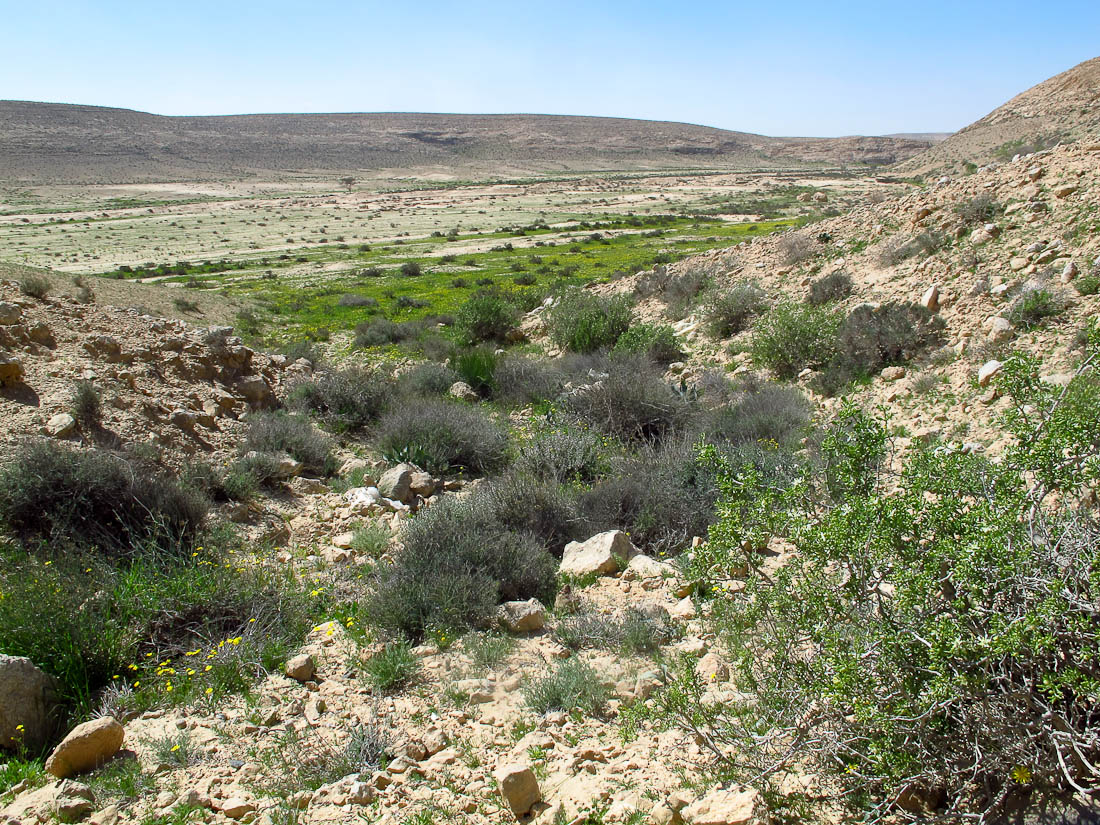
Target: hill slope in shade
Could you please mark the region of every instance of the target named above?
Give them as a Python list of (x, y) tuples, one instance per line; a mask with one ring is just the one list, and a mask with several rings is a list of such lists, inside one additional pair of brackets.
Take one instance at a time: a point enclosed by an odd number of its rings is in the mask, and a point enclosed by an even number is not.
[(941, 171), (960, 171), (967, 162), (981, 165), (995, 159), (1009, 159), (1018, 151), (1025, 153), (1063, 141), (1100, 136), (1100, 57), (1082, 63), (1023, 92), (989, 114), (926, 151), (899, 164), (898, 171), (922, 174)]
[(0, 101), (0, 179), (31, 183), (111, 183), (376, 172), (380, 170), (447, 170), (470, 174), (502, 174), (605, 169), (634, 170), (697, 167), (748, 168), (817, 164), (895, 163), (929, 147), (926, 141), (887, 137), (775, 138), (686, 124), (613, 118), (533, 115), (380, 114), (273, 114), (195, 117), (167, 117), (128, 110), (64, 104)]

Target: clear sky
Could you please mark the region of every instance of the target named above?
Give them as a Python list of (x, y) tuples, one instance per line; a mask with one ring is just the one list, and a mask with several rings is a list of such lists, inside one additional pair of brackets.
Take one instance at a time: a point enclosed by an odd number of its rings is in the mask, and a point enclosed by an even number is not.
[(381, 111), (520, 112), (617, 116), (689, 122), (772, 135), (831, 135), (957, 130), (1038, 81), (1100, 54), (1100, 0), (901, 0), (865, 2), (787, 0), (650, 2), (643, 0), (524, 2), (420, 0), (416, 2), (302, 2), (235, 0), (0, 0), (0, 98), (117, 106), (164, 114)]

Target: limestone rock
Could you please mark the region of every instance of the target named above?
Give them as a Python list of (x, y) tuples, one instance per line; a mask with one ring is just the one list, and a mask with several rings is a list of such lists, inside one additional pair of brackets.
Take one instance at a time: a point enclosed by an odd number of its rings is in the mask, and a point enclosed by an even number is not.
[(46, 772), (58, 778), (66, 778), (78, 773), (93, 769), (104, 763), (116, 754), (121, 747), (124, 737), (124, 730), (122, 725), (112, 717), (103, 717), (78, 725), (57, 746), (46, 761), (45, 768)]
[(920, 301), (921, 305), (932, 312), (937, 312), (939, 308), (940, 291), (937, 285), (933, 284), (922, 294)]
[(627, 580), (635, 580), (677, 578), (677, 569), (671, 564), (659, 561), (649, 556), (639, 553), (631, 558), (622, 577)]
[(990, 360), (981, 367), (978, 372), (978, 380), (979, 386), (984, 387), (988, 386), (993, 377), (999, 373), (1003, 366), (1002, 362), (995, 360)]
[(313, 679), (316, 673), (316, 665), (311, 655), (307, 654), (300, 654), (287, 661), (284, 672), (287, 676), (300, 682), (305, 682)]
[(15, 384), (21, 382), (25, 375), (24, 369), (21, 360), (14, 356), (0, 353), (0, 386)]
[(541, 794), (535, 774), (531, 768), (525, 765), (517, 763), (509, 763), (501, 766), (494, 772), (494, 776), (499, 786), (503, 799), (516, 817), (521, 818), (527, 815), (536, 803), (541, 800)]
[(756, 809), (759, 803), (759, 795), (754, 790), (736, 791), (715, 790), (686, 806), (679, 814), (686, 825), (748, 825), (754, 821)]
[(533, 632), (541, 629), (545, 626), (546, 614), (544, 606), (535, 598), (527, 600), (521, 600), (505, 602), (497, 610), (497, 620), (501, 627), (512, 633), (522, 633)]
[(22, 309), (17, 305), (7, 302), (0, 302), (0, 325), (12, 325), (20, 323), (22, 316)]
[(988, 339), (994, 343), (1000, 343), (1011, 339), (1014, 333), (1013, 324), (1006, 318), (999, 316), (995, 316), (990, 320), (989, 325)]
[(896, 381), (905, 377), (906, 371), (904, 367), (898, 366), (889, 366), (882, 369), (880, 375), (883, 380), (890, 381)]
[(459, 400), (471, 403), (475, 403), (480, 400), (479, 395), (474, 391), (470, 385), (462, 381), (455, 381), (448, 390), (449, 395)]
[(411, 499), (413, 476), (420, 471), (412, 464), (402, 463), (386, 471), (379, 480), (378, 489), (383, 497), (402, 502), (406, 502)]
[(57, 438), (65, 438), (73, 433), (77, 425), (75, 418), (71, 414), (62, 412), (56, 414), (49, 419), (45, 426), (45, 430), (48, 435)]
[(236, 383), (236, 388), (240, 395), (253, 406), (257, 408), (263, 408), (274, 406), (276, 401), (274, 392), (268, 382), (259, 376), (246, 376), (239, 379)]
[(21, 746), (32, 752), (44, 746), (54, 730), (55, 693), (53, 680), (26, 658), (0, 654), (0, 749), (12, 749)]
[(577, 576), (614, 574), (619, 568), (619, 560), (629, 560), (638, 552), (624, 532), (613, 530), (595, 535), (584, 542), (571, 542), (565, 547), (559, 569), (559, 574)]

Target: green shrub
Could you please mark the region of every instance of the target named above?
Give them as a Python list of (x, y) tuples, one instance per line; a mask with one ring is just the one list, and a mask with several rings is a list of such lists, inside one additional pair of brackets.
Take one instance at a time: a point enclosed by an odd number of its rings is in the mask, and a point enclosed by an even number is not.
[(378, 300), (372, 297), (351, 293), (342, 294), (337, 302), (337, 306), (341, 307), (362, 308), (377, 308), (379, 304)]
[(469, 385), (473, 390), (484, 397), (491, 395), (496, 386), (496, 372), (499, 359), (494, 349), (488, 346), (481, 346), (459, 351), (452, 357), (452, 366), (459, 378)]
[(516, 463), (517, 471), (535, 478), (559, 484), (578, 484), (591, 483), (608, 469), (603, 440), (590, 430), (577, 426), (541, 429), (521, 448)]
[(567, 648), (576, 651), (589, 648), (598, 648), (621, 651), (627, 654), (652, 653), (676, 637), (675, 631), (667, 622), (654, 619), (633, 608), (629, 608), (622, 614), (602, 614), (590, 612), (583, 612), (561, 619), (555, 627), (553, 633), (555, 639)]
[(516, 638), (504, 633), (488, 631), (490, 632), (472, 632), (463, 637), (463, 649), (470, 657), (475, 668), (483, 671), (496, 668), (504, 661), (516, 646)]
[(833, 357), (835, 350), (835, 336), (841, 322), (841, 317), (826, 309), (788, 301), (778, 304), (759, 319), (754, 328), (751, 349), (754, 360), (763, 366), (770, 368), (780, 379), (795, 378), (802, 369), (820, 367)]
[(883, 243), (880, 248), (879, 258), (881, 263), (886, 266), (895, 266), (908, 259), (921, 255), (928, 257), (945, 247), (947, 243), (947, 237), (942, 233), (936, 230), (928, 230), (904, 241), (897, 238), (891, 238)]
[(454, 370), (444, 365), (432, 362), (425, 362), (417, 365), (400, 375), (398, 379), (398, 387), (401, 392), (407, 395), (428, 397), (446, 395), (453, 384), (460, 379), (458, 375)]
[(724, 290), (714, 293), (706, 304), (704, 317), (712, 334), (722, 338), (733, 336), (747, 328), (751, 319), (766, 309), (767, 300), (765, 292), (756, 284), (750, 281), (741, 281)]
[(565, 398), (564, 407), (572, 416), (612, 437), (626, 441), (643, 442), (660, 441), (684, 430), (695, 412), (694, 406), (665, 381), (662, 374), (646, 359), (635, 356), (622, 356), (609, 361), (607, 376), (578, 387)]
[(628, 328), (619, 338), (613, 349), (616, 354), (644, 355), (656, 364), (667, 365), (681, 358), (683, 353), (670, 325), (637, 324)]
[(714, 630), (733, 658), (734, 687), (745, 699), (713, 701), (689, 665), (669, 690), (655, 697), (656, 718), (695, 731), (705, 728), (725, 777), (773, 789), (790, 765), (826, 776), (857, 819), (881, 821), (895, 816), (996, 822), (1029, 798), (1096, 789), (1098, 780), (1079, 760), (1094, 762), (1099, 725), (1094, 706), (1100, 656), (1094, 641), (1100, 629), (1096, 611), (1100, 536), (1094, 516), (1077, 510), (1064, 495), (1097, 482), (1095, 410), (1100, 406), (1100, 382), (1091, 366), (1064, 390), (1040, 382), (1038, 360), (1010, 359), (999, 385), (1012, 400), (1003, 425), (1014, 441), (996, 461), (955, 450), (912, 453), (899, 474), (882, 460), (888, 441), (886, 426), (849, 407), (840, 416), (844, 438), (827, 438), (823, 447), (835, 504), (823, 507), (807, 494), (823, 481), (808, 475), (791, 488), (775, 488), (734, 465), (724, 466), (722, 518), (696, 557), (700, 573), (742, 563), (755, 570), (760, 557), (743, 551), (770, 534), (782, 535), (798, 549), (776, 573), (751, 573), (743, 591), (714, 600)]
[(689, 441), (678, 441), (659, 448), (644, 448), (638, 454), (613, 461), (607, 478), (580, 495), (578, 504), (589, 534), (615, 529), (624, 530), (638, 548), (653, 556), (676, 554), (685, 549), (695, 536), (704, 536), (713, 518), (719, 490), (714, 474), (696, 463), (694, 445)]
[(1093, 268), (1090, 272), (1079, 277), (1075, 282), (1075, 286), (1080, 295), (1087, 296), (1095, 295), (1100, 293), (1100, 265)]
[(601, 713), (606, 703), (607, 691), (594, 669), (579, 658), (573, 657), (556, 666), (552, 672), (541, 678), (531, 680), (523, 689), (526, 704), (533, 711), (540, 714), (558, 711), (585, 716)]
[(241, 448), (242, 454), (253, 451), (275, 455), (284, 452), (301, 463), (306, 472), (328, 475), (333, 471), (332, 444), (331, 440), (315, 428), (309, 419), (303, 415), (280, 412), (263, 412), (251, 415), (248, 431)]
[(390, 530), (381, 524), (374, 523), (355, 529), (352, 536), (351, 548), (358, 553), (367, 557), (377, 559), (385, 553), (389, 546), (391, 538)]
[(508, 441), (506, 432), (481, 409), (441, 400), (425, 399), (415, 410), (395, 409), (383, 416), (376, 430), (376, 446), (390, 462), (408, 461), (436, 474), (461, 470), (481, 474), (499, 470), (508, 460)]
[(420, 661), (411, 651), (406, 642), (399, 641), (384, 646), (383, 649), (371, 655), (364, 664), (364, 675), (367, 682), (374, 688), (383, 692), (389, 693), (407, 685), (415, 678), (420, 668)]
[(102, 418), (102, 405), (99, 393), (91, 381), (81, 381), (76, 384), (70, 405), (71, 414), (83, 430), (92, 430), (100, 425)]
[(1008, 318), (1014, 325), (1026, 329), (1032, 329), (1041, 325), (1046, 319), (1060, 315), (1064, 310), (1064, 302), (1050, 290), (1043, 288), (1026, 289), (1016, 298), (1008, 312)]
[(807, 295), (807, 303), (813, 306), (820, 306), (842, 300), (848, 297), (852, 292), (853, 287), (851, 277), (843, 271), (835, 271), (812, 282)]
[(514, 354), (507, 354), (498, 359), (494, 375), (495, 383), (494, 398), (509, 406), (523, 406), (553, 399), (559, 395), (565, 382), (565, 376), (556, 362)]
[(478, 488), (472, 495), (473, 504), (487, 512), (494, 522), (511, 531), (532, 534), (554, 555), (560, 558), (565, 545), (570, 541), (587, 538), (574, 500), (562, 491), (559, 485), (515, 472), (510, 472)]
[(47, 277), (37, 275), (29, 274), (20, 278), (19, 283), (19, 287), (22, 294), (41, 300), (49, 296), (51, 284)]
[(36, 441), (13, 447), (12, 454), (0, 470), (0, 522), (24, 542), (40, 540), (60, 545), (94, 549), (110, 555), (126, 555), (152, 544), (164, 552), (180, 552), (199, 531), (205, 519), (209, 503), (196, 491), (185, 489), (174, 480), (137, 463), (101, 450), (79, 450), (48, 441)]
[(374, 423), (385, 409), (392, 393), (388, 380), (380, 372), (361, 369), (352, 368), (339, 371), (324, 372), (294, 385), (289, 394), (288, 405), (293, 409), (310, 413), (319, 418), (327, 427), (336, 432), (349, 432), (361, 430)]
[(426, 331), (426, 324), (421, 320), (416, 320), (397, 323), (381, 317), (372, 321), (357, 325), (355, 329), (355, 346), (362, 348), (375, 347), (408, 342), (418, 338)]
[(624, 296), (607, 298), (581, 290), (573, 290), (561, 296), (558, 302), (547, 312), (547, 323), (551, 339), (561, 348), (581, 353), (587, 353), (614, 346), (620, 337), (630, 326), (632, 315), (629, 299)]
[(487, 620), (500, 601), (535, 597), (546, 600), (552, 597), (557, 563), (536, 536), (530, 533), (510, 530), (501, 525), (485, 499), (471, 501), (448, 497), (409, 520), (392, 563), (378, 567), (364, 603), (364, 613), (374, 625), (417, 642), (430, 633), (445, 633), (453, 638), (457, 633)]
[(400, 272), (403, 276), (410, 277), (416, 277), (422, 275), (422, 268), (420, 264), (416, 262), (408, 261), (401, 265)]
[(710, 413), (705, 427), (708, 439), (714, 442), (726, 441), (735, 444), (750, 442), (773, 443), (782, 447), (789, 447), (796, 444), (809, 423), (812, 407), (802, 392), (794, 387), (750, 379), (741, 383), (728, 404)]
[(814, 257), (816, 250), (813, 240), (807, 235), (801, 232), (790, 232), (784, 234), (778, 245), (778, 250), (784, 264), (788, 266), (796, 266)]
[(458, 325), (467, 341), (471, 343), (490, 341), (503, 342), (515, 326), (518, 314), (516, 307), (499, 291), (491, 289), (482, 289), (470, 296), (459, 309), (456, 320)]

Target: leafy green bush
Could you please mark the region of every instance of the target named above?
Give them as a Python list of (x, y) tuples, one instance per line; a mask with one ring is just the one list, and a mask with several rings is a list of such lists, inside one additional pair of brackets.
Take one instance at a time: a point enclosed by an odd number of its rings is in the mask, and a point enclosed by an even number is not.
[(1100, 293), (1100, 266), (1096, 266), (1088, 273), (1083, 275), (1076, 280), (1075, 286), (1080, 295), (1087, 296), (1095, 295)]
[(888, 447), (887, 426), (849, 407), (822, 446), (834, 503), (823, 507), (813, 494), (825, 481), (807, 473), (784, 486), (767, 483), (739, 466), (718, 461), (723, 488), (722, 516), (692, 567), (706, 585), (720, 584), (722, 570), (738, 564), (757, 570), (761, 558), (750, 550), (772, 534), (784, 535), (798, 550), (778, 572), (751, 573), (742, 592), (714, 600), (715, 630), (733, 657), (735, 691), (752, 699), (712, 700), (690, 666), (656, 701), (656, 718), (705, 734), (724, 776), (774, 787), (788, 767), (819, 772), (837, 785), (837, 796), (865, 820), (881, 821), (896, 816), (994, 821), (1030, 795), (1093, 790), (1100, 784), (1094, 770), (1100, 726), (1094, 703), (1100, 669), (1097, 566), (1100, 562), (1100, 534), (1094, 514), (1077, 509), (1069, 499), (1100, 477), (1095, 414), (1100, 398), (1095, 366), (1100, 336), (1092, 337), (1086, 357), (1092, 359), (1064, 392), (1039, 380), (1039, 361), (1016, 356), (1007, 363), (1000, 385), (1013, 402), (1003, 423), (1014, 442), (997, 461), (955, 450), (911, 454), (899, 476), (882, 459)]
[(0, 520), (10, 532), (24, 542), (41, 541), (65, 546), (94, 549), (109, 555), (127, 555), (151, 545), (170, 553), (181, 552), (203, 526), (209, 504), (197, 491), (186, 489), (168, 476), (105, 451), (72, 449), (50, 441), (34, 441), (12, 448), (12, 454), (0, 470)]
[(299, 414), (289, 414), (282, 412), (262, 412), (250, 417), (249, 428), (241, 448), (242, 454), (253, 451), (270, 454), (286, 453), (301, 463), (305, 471), (327, 475), (333, 471), (332, 444), (330, 439), (314, 427), (309, 418)]
[(630, 325), (632, 318), (630, 302), (625, 296), (605, 297), (581, 290), (573, 290), (562, 295), (557, 304), (547, 312), (547, 322), (551, 339), (561, 348), (582, 353), (588, 353), (613, 346)]
[(400, 641), (386, 645), (369, 657), (364, 664), (364, 676), (371, 686), (383, 692), (391, 692), (407, 685), (414, 679), (420, 668), (420, 663), (405, 641)]
[(579, 420), (608, 435), (625, 441), (644, 442), (660, 441), (684, 430), (694, 415), (695, 407), (663, 379), (663, 375), (645, 358), (634, 356), (620, 356), (608, 362), (606, 376), (576, 388), (564, 400), (564, 409)]
[(749, 281), (740, 281), (726, 289), (714, 293), (705, 306), (705, 318), (711, 333), (717, 337), (725, 338), (735, 335), (747, 328), (751, 319), (765, 310), (767, 302), (766, 294), (756, 283)]
[(364, 601), (364, 612), (370, 622), (385, 630), (400, 633), (415, 642), (432, 633), (445, 633), (452, 638), (459, 632), (486, 621), (500, 601), (536, 597), (547, 600), (552, 596), (557, 564), (540, 540), (530, 532), (511, 530), (501, 524), (487, 499), (465, 500), (448, 497), (419, 513), (408, 522), (392, 563), (375, 568), (374, 581)]
[(523, 689), (526, 704), (534, 712), (544, 714), (554, 711), (561, 711), (588, 716), (600, 713), (606, 704), (607, 692), (598, 675), (589, 665), (576, 656), (559, 664), (552, 672), (541, 678), (531, 680)]
[(1060, 315), (1064, 310), (1064, 302), (1050, 290), (1043, 288), (1026, 289), (1016, 298), (1008, 312), (1008, 318), (1014, 325), (1026, 329), (1032, 329), (1041, 325), (1046, 319)]
[(628, 328), (619, 338), (612, 351), (617, 354), (643, 355), (656, 364), (667, 365), (683, 357), (683, 353), (673, 331), (672, 327), (666, 324), (655, 325), (651, 324), (637, 324)]
[(402, 343), (417, 339), (426, 331), (426, 324), (422, 321), (409, 321), (398, 323), (383, 318), (379, 318), (372, 321), (360, 324), (355, 327), (355, 346), (362, 348), (374, 347)]
[(386, 407), (392, 391), (386, 378), (378, 372), (355, 368), (321, 373), (312, 378), (297, 383), (290, 391), (288, 405), (292, 408), (313, 414), (334, 432), (346, 432), (362, 430), (376, 421)]
[(754, 328), (751, 349), (754, 360), (763, 366), (770, 368), (780, 379), (795, 378), (802, 369), (820, 367), (831, 359), (835, 352), (835, 335), (843, 319), (828, 309), (788, 301), (776, 305), (757, 321)]
[(508, 456), (508, 441), (506, 432), (485, 412), (478, 408), (442, 400), (426, 399), (413, 411), (403, 408), (392, 410), (383, 417), (376, 430), (376, 446), (389, 461), (408, 461), (436, 474), (461, 470), (481, 474), (497, 470), (506, 464)]
[(400, 266), (400, 273), (407, 277), (418, 277), (423, 273), (421, 265), (419, 263), (411, 261), (407, 261)]
[(842, 300), (850, 295), (853, 288), (852, 281), (849, 275), (842, 271), (835, 271), (814, 281), (810, 285), (806, 301), (813, 306), (820, 306)]
[(482, 289), (470, 296), (458, 310), (456, 321), (468, 342), (473, 343), (488, 341), (503, 342), (515, 326), (518, 314), (516, 307), (498, 290), (490, 289)]

